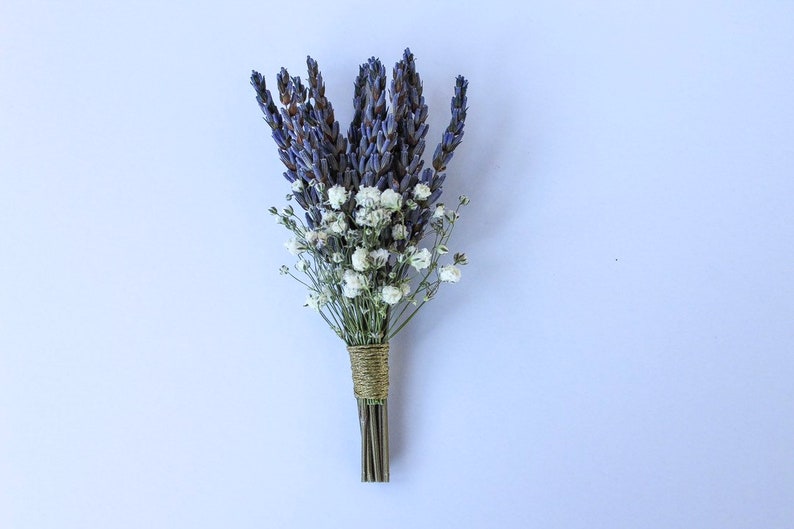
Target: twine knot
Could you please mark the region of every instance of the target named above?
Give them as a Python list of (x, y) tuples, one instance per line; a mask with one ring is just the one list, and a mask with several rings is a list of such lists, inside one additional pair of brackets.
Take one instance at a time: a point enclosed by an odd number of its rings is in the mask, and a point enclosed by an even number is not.
[(388, 365), (389, 343), (382, 344), (352, 345), (347, 347), (350, 357), (354, 389), (354, 393), (357, 398), (366, 399), (382, 400), (387, 398), (389, 385), (389, 369)]

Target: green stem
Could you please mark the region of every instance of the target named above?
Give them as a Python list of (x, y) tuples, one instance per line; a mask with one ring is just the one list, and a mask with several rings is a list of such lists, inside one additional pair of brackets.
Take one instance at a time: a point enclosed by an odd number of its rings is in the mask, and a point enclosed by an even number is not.
[(375, 401), (365, 399), (357, 399), (358, 405), (362, 442), (361, 482), (389, 482), (389, 450), (387, 400)]

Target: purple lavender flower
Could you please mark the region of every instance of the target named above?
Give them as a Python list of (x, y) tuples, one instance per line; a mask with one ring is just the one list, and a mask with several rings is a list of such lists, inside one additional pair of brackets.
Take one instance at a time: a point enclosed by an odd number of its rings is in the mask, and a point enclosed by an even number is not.
[[(354, 82), (353, 117), (346, 136), (342, 134), (332, 105), (325, 95), (325, 86), (317, 62), (307, 56), (308, 86), (284, 68), (275, 76), (281, 109), (275, 103), (262, 75), (254, 71), (251, 77), (259, 105), (270, 128), (282, 162), (286, 168), (284, 176), (292, 185), (294, 199), (306, 212), (308, 227), (313, 228), (320, 223), (322, 212), (328, 199), (326, 190), (337, 185), (354, 192), (361, 187), (375, 187), (381, 191), (389, 189), (400, 194), (404, 202), (415, 198), (416, 185), (428, 186), (430, 193), (420, 206), (406, 213), (405, 224), (409, 236), (398, 245), (412, 244), (421, 240), (432, 213), (432, 206), (440, 198), (446, 169), (456, 148), (462, 141), (466, 112), (467, 81), (461, 76), (457, 77), (454, 95), (451, 102), (451, 119), (433, 156), (432, 167), (425, 168), (422, 158), (425, 148), (428, 109), (424, 99), (421, 78), (416, 70), (415, 57), (407, 48), (401, 60), (396, 63), (388, 92), (385, 68), (379, 59), (373, 57), (359, 67), (359, 73)], [(352, 204), (347, 206), (347, 213), (351, 213)]]

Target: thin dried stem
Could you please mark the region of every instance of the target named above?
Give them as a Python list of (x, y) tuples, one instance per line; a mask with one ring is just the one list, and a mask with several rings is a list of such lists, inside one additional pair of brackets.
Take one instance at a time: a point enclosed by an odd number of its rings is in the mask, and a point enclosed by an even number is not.
[(361, 482), (389, 482), (389, 450), (387, 400), (375, 401), (364, 399), (357, 399), (358, 403), (362, 445), (361, 450), (362, 457), (361, 466)]

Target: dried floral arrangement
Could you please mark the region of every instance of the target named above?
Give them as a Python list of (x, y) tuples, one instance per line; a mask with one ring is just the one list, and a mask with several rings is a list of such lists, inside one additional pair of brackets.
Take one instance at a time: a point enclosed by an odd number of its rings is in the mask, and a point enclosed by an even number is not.
[(309, 56), (307, 85), (282, 68), (276, 79), (280, 109), (260, 73), (253, 71), (251, 78), (257, 101), (272, 132), (291, 190), (286, 199), (295, 201), (304, 213), (299, 216), (291, 205), (268, 210), (293, 234), (285, 247), (298, 258), (293, 267), (281, 266), (281, 273), (292, 277), (309, 289), (305, 305), (315, 310), (346, 344), (350, 358), (361, 429), (361, 481), (388, 482), (389, 478), (388, 418), (387, 414), (389, 341), (435, 296), (441, 284), (458, 282), (467, 259), (461, 252), (450, 255), (447, 245), (462, 208), (469, 200), (462, 195), (453, 209), (440, 202), (447, 166), (463, 136), (467, 107), (467, 80), (458, 75), (451, 103), (451, 118), (432, 157), (432, 167), (423, 167), (428, 110), (413, 54), (407, 49), (395, 66), (388, 91), (385, 66), (374, 56), (361, 66), (354, 83), (354, 115), (346, 135), (341, 131), (332, 106), (325, 96), (325, 85), (316, 61)]

